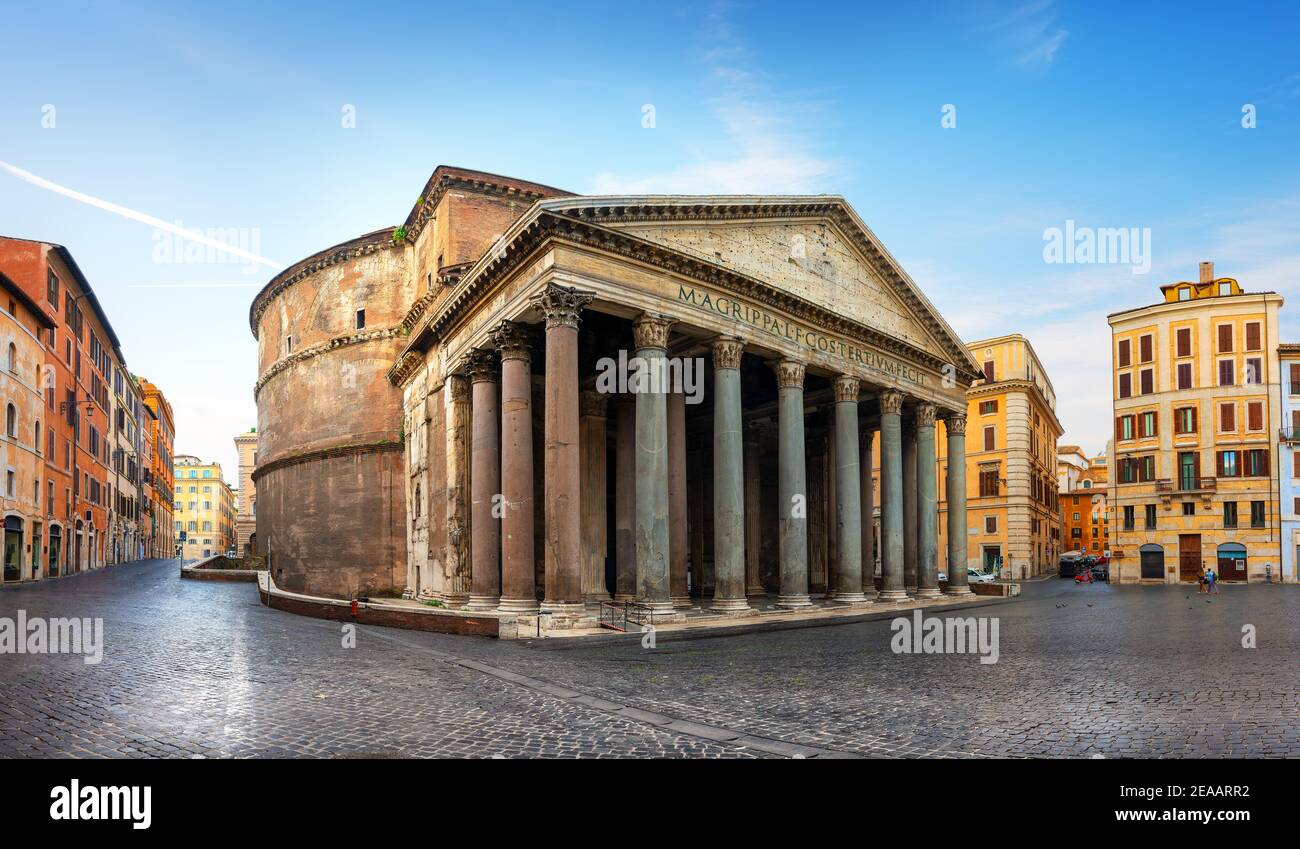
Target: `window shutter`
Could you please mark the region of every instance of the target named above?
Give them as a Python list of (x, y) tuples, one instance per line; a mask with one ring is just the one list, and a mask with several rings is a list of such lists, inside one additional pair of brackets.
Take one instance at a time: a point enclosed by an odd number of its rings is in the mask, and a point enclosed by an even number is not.
[(1150, 362), (1152, 359), (1152, 337), (1149, 335), (1144, 335), (1139, 339), (1140, 347), (1140, 354), (1141, 362)]
[(992, 427), (986, 427), (984, 430), (984, 450), (994, 450), (995, 446), (995, 429)]
[(1260, 349), (1260, 324), (1257, 322), (1246, 323), (1246, 349), (1251, 351)]
[(1152, 436), (1159, 436), (1159, 412), (1152, 413)]
[(1151, 394), (1153, 391), (1153, 370), (1147, 369), (1140, 373), (1141, 394)]
[(1293, 477), (1300, 478), (1300, 451), (1293, 451)]
[(990, 383), (994, 381), (994, 363), (990, 361), (983, 364), (984, 376), (985, 381)]
[[(1115, 422), (1115, 437), (1117, 441), (1122, 439), (1122, 417), (1116, 417)], [(1297, 422), (1300, 422), (1300, 410), (1298, 410), (1293, 412), (1297, 417)]]
[(1231, 404), (1222, 404), (1220, 407), (1220, 430), (1226, 432), (1235, 430), (1235, 407)]
[(1248, 404), (1248, 430), (1261, 430), (1263, 426), (1262, 421), (1262, 403), (1258, 402), (1252, 402)]
[(1199, 450), (1193, 454), (1194, 462), (1193, 466), (1195, 479), (1195, 484), (1199, 489), (1201, 474), (1201, 456)]
[(1290, 365), (1290, 381), (1292, 385), (1292, 390), (1294, 393), (1294, 388), (1300, 387), (1300, 364), (1294, 363)]
[(1120, 398), (1127, 398), (1131, 396), (1131, 374), (1127, 373), (1119, 375), (1119, 394)]
[(1196, 432), (1198, 429), (1197, 419), (1198, 415), (1198, 407), (1191, 407), (1191, 432)]
[(1178, 330), (1176, 335), (1177, 343), (1176, 355), (1180, 357), (1190, 356), (1191, 350), (1191, 332), (1189, 328), (1182, 328)]
[(1218, 326), (1218, 351), (1222, 353), (1232, 352), (1233, 348), (1233, 339), (1232, 326), (1229, 324), (1223, 324)]
[(1223, 477), (1224, 475), (1223, 452), (1216, 452), (1216, 477)]
[(1118, 365), (1121, 367), (1126, 367), (1130, 365), (1131, 356), (1130, 349), (1130, 340), (1125, 339), (1118, 341)]

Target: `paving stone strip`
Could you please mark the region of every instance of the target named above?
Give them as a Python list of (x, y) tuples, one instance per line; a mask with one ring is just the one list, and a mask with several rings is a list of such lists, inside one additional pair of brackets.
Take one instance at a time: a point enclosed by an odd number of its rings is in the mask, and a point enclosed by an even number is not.
[(566, 701), (578, 704), (629, 720), (657, 727), (674, 733), (794, 759), (855, 759), (863, 757), (856, 753), (798, 744), (760, 736), (644, 710), (587, 694), (542, 680), (503, 669), (478, 661), (457, 656), (398, 636), (367, 627), (362, 629), (366, 634), (425, 652), (443, 662), (469, 669)]

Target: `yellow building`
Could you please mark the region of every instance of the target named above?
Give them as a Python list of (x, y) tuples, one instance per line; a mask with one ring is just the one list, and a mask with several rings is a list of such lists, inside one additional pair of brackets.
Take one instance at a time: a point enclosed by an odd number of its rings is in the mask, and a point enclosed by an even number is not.
[[(1063, 431), (1055, 413), (1055, 390), (1031, 344), (1022, 334), (1012, 334), (966, 344), (985, 376), (969, 389), (966, 431), (966, 475), (968, 498), (967, 566), (987, 571), (996, 569), (1001, 577), (1020, 580), (1054, 570), (1061, 550), (1061, 527), (1057, 494), (1057, 443)], [(936, 427), (941, 480), (946, 478), (946, 434), (942, 425)], [(946, 552), (946, 502), (941, 491), (938, 502), (941, 552)]]
[(174, 524), (178, 546), (182, 548), (182, 556), (187, 559), (201, 558), (226, 553), (235, 548), (235, 509), (233, 492), (223, 478), (220, 463), (202, 463), (196, 456), (178, 455), (174, 463)]
[(1162, 285), (1162, 299), (1156, 304), (1113, 314), (1108, 318), (1113, 333), (1114, 445), (1109, 468), (1112, 546), (1111, 581), (1172, 583), (1195, 580), (1205, 566), (1214, 565), (1223, 581), (1263, 580), (1267, 570), (1277, 575), (1280, 562), (1280, 525), (1277, 511), (1276, 438), (1279, 428), (1278, 312), (1284, 300), (1276, 293), (1245, 293), (1235, 279), (1214, 277), (1213, 263), (1201, 263), (1199, 281)]

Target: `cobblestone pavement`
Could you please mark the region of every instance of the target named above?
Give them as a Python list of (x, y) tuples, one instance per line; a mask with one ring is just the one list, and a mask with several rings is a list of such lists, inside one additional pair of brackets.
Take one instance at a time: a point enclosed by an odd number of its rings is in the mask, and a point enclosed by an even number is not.
[[(153, 561), (0, 592), (0, 616), (103, 616), (107, 643), (103, 664), (88, 667), (77, 657), (0, 655), (0, 756), (61, 755), (88, 756), (674, 756), (749, 757), (846, 753), (870, 756), (1210, 756), (1300, 756), (1300, 586), (1230, 586), (1209, 599), (1184, 588), (1088, 586), (1053, 580), (1026, 584), (1022, 598), (932, 614), (999, 617), (999, 662), (983, 666), (975, 655), (894, 655), (888, 619), (718, 637), (657, 635), (656, 648), (642, 648), (640, 636), (511, 642), (361, 627), (354, 650), (341, 648), (341, 625), (265, 609), (250, 585), (181, 581), (175, 561)], [(1258, 648), (1242, 648), (1242, 626), (1253, 625)]]

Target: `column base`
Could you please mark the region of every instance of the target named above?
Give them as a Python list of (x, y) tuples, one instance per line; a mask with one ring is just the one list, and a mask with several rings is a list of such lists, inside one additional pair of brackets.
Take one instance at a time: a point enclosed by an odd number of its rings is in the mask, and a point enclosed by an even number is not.
[(766, 591), (764, 587), (760, 585), (746, 587), (746, 596), (759, 596), (766, 595)]
[(486, 611), (495, 610), (499, 605), (500, 601), (499, 596), (484, 596), (471, 594), (466, 605), (466, 609), (478, 611)]
[(944, 593), (944, 595), (957, 596), (971, 596), (975, 595), (969, 586), (969, 585), (954, 587), (950, 585)]
[(613, 603), (630, 603), (635, 601), (635, 597), (633, 594), (625, 593), (615, 593), (612, 598)]
[(524, 614), (536, 614), (539, 610), (539, 606), (535, 598), (510, 598), (502, 597), (499, 602), (498, 611), (503, 613)]
[(597, 620), (588, 612), (584, 603), (543, 601), (540, 607), (539, 615), (542, 619), (542, 628), (550, 630), (565, 630), (598, 627)]
[(607, 592), (601, 592), (599, 593), (588, 593), (584, 594), (584, 604), (588, 606), (598, 606), (603, 603), (611, 602), (611, 595)]
[(672, 597), (671, 602), (674, 609), (679, 610), (687, 610), (693, 608), (693, 602), (689, 595), (687, 596), (676, 596)]
[(707, 609), (711, 612), (729, 616), (741, 616), (754, 615), (758, 612), (750, 607), (746, 598), (715, 598)]
[(786, 609), (805, 609), (813, 607), (809, 595), (805, 594), (796, 594), (794, 595), (779, 595), (775, 604), (776, 607)]
[(894, 603), (907, 601), (908, 597), (906, 590), (896, 589), (894, 590), (883, 590), (878, 593), (876, 599), (876, 603)]
[(915, 597), (919, 599), (937, 598), (942, 596), (941, 591), (937, 588), (919, 588), (916, 592)]
[(864, 593), (859, 592), (855, 593), (849, 592), (838, 592), (833, 594), (830, 600), (835, 604), (844, 605), (852, 605), (867, 604), (869, 600)]
[(435, 594), (435, 598), (439, 598), (448, 608), (462, 608), (468, 605), (469, 599), (468, 594), (448, 593)]
[(407, 586), (404, 589), (401, 595), (401, 599), (415, 599), (415, 592), (411, 587)]

